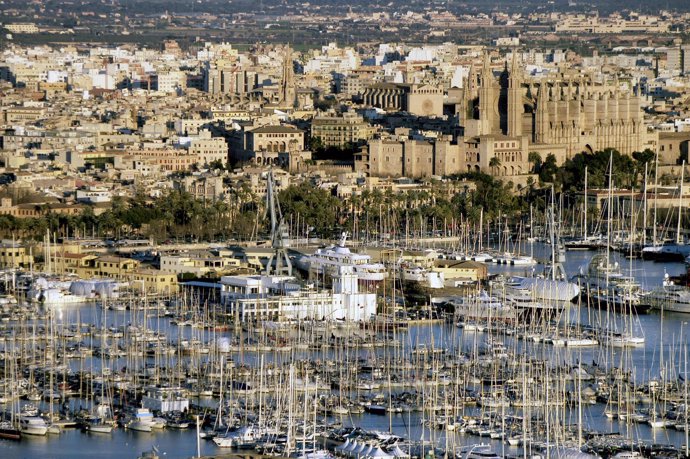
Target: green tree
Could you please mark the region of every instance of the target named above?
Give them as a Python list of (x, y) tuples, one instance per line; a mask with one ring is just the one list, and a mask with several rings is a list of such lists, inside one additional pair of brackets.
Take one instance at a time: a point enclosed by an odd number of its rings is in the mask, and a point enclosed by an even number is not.
[(558, 171), (557, 161), (555, 155), (549, 153), (540, 168), (539, 173), (539, 177), (541, 182), (546, 183), (550, 183), (554, 182), (555, 177)]
[(212, 170), (217, 170), (221, 171), (225, 170), (225, 166), (222, 160), (218, 159), (211, 161), (208, 166)]
[(279, 193), (279, 200), (283, 213), (286, 218), (291, 215), (295, 218), (299, 215), (301, 219), (314, 228), (316, 232), (322, 235), (329, 235), (342, 224), (346, 222), (345, 215), (341, 220), (341, 202), (328, 191), (314, 186), (307, 183), (303, 183), (298, 185), (292, 185)]
[(310, 151), (315, 152), (324, 150), (325, 147), (321, 137), (317, 136), (312, 136), (309, 141), (309, 147)]
[(501, 165), (501, 160), (497, 157), (495, 156), (490, 159), (489, 164), (489, 165), (492, 170), (494, 175), (499, 175), (497, 174), (497, 170)]
[(591, 154), (583, 152), (576, 155), (565, 162), (562, 167), (557, 170), (556, 179), (563, 191), (578, 191), (584, 189), (585, 166), (588, 171), (588, 186), (592, 188), (606, 188), (608, 184), (610, 159), (614, 160), (612, 166), (613, 174), (612, 181), (615, 188), (635, 186), (638, 180), (638, 174), (635, 162), (630, 156), (624, 155), (612, 148), (602, 150)]
[(542, 163), (542, 158), (540, 152), (536, 152), (532, 151), (534, 152), (529, 152), (528, 157), (528, 162), (532, 164), (532, 167), (531, 172), (535, 174), (539, 173)]
[(633, 159), (639, 164), (643, 166), (647, 163), (650, 163), (655, 160), (656, 154), (653, 150), (649, 149), (645, 149), (644, 151), (640, 152), (636, 151), (632, 153)]

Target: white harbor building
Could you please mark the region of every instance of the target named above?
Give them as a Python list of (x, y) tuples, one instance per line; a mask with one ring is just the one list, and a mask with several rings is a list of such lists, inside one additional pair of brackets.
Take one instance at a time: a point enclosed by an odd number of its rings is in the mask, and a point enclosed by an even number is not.
[(242, 321), (267, 320), (330, 320), (363, 321), (371, 319), (376, 313), (376, 294), (359, 292), (358, 277), (352, 266), (341, 266), (333, 279), (332, 289), (318, 289), (310, 284), (303, 286), (293, 276), (271, 275), (225, 276), (221, 278), (221, 301), (235, 318)]

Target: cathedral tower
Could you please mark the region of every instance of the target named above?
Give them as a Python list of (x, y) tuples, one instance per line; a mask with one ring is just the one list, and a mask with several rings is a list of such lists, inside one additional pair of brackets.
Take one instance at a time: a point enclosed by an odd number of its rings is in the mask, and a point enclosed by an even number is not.
[(517, 57), (517, 51), (513, 49), (508, 88), (508, 99), (507, 103), (508, 119), (508, 123), (507, 136), (518, 137), (522, 135), (522, 116), (523, 112), (522, 95), (522, 76)]
[(480, 75), (479, 104), (479, 122), (480, 135), (486, 135), (491, 134), (497, 122), (497, 110), (498, 96), (495, 85), (496, 86), (490, 64), (490, 58), (488, 53), (485, 52), (483, 64)]
[(284, 57), (283, 59), (281, 85), (281, 104), (287, 108), (294, 108), (296, 101), (296, 96), (291, 46), (288, 45), (285, 49)]

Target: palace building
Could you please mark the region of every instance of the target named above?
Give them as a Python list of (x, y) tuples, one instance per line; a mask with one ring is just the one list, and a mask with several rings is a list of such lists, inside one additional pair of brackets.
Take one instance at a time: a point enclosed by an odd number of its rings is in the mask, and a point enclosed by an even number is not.
[[(526, 182), (531, 171), (529, 153), (536, 152), (544, 159), (553, 154), (558, 165), (580, 152), (596, 152), (611, 147), (627, 155), (649, 148), (656, 151), (658, 147), (658, 132), (649, 132), (644, 121), (640, 95), (617, 80), (599, 82), (589, 73), (563, 72), (541, 77), (525, 77), (515, 52), (510, 63), (504, 63), (502, 71), (494, 71), (489, 55), (485, 54), (481, 68), (471, 68), (457, 99), (456, 110), (463, 133), (453, 137), (393, 136), (370, 140), (367, 147), (356, 156), (355, 169), (371, 175), (421, 177), (474, 171), (499, 176), (509, 176), (514, 183)], [(411, 110), (407, 107), (410, 86), (386, 83), (369, 87), (364, 97), (366, 104), (386, 109)]]
[[(594, 81), (592, 75), (577, 73), (561, 73), (551, 76), (536, 78), (524, 78), (515, 52), (511, 62), (496, 78), (488, 54), (484, 58), (482, 68), (476, 72), (472, 70), (465, 83), (464, 96), (461, 106), (461, 122), (465, 128), (464, 134), (466, 170), (479, 169), (497, 175), (518, 175), (529, 171), (528, 154), (533, 151), (545, 156), (553, 153), (559, 164), (580, 152), (591, 152), (611, 148), (628, 155), (646, 148), (656, 149), (657, 134), (648, 132), (644, 122), (640, 96), (636, 93), (620, 85), (617, 78), (610, 82), (601, 83)], [(494, 155), (502, 165), (490, 167), (489, 162)]]

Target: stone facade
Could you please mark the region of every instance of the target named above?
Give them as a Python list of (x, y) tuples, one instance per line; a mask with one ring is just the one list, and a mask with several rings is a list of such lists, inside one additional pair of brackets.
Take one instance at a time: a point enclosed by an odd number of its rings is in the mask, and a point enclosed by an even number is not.
[(690, 149), (690, 132), (660, 132), (659, 136), (658, 155), (660, 164), (675, 164), (682, 159), (688, 160)]
[(228, 146), (226, 140), (221, 137), (212, 137), (210, 131), (205, 130), (200, 132), (199, 137), (192, 140), (189, 147), (189, 154), (197, 156), (201, 164), (209, 164), (215, 161), (220, 161), (224, 164), (228, 162)]
[[(534, 150), (544, 158), (553, 153), (559, 164), (578, 153), (599, 151), (610, 147), (628, 155), (646, 148), (656, 149), (657, 134), (648, 132), (644, 123), (640, 97), (635, 93), (622, 87), (617, 80), (606, 84), (596, 83), (589, 74), (559, 74), (553, 77), (524, 79), (515, 52), (510, 67), (507, 63), (499, 76), (495, 77), (488, 54), (479, 72), (472, 69), (464, 90), (464, 99), (461, 105), (461, 123), (465, 126), (466, 170), (479, 170), (498, 175), (516, 175), (527, 173), (529, 169), (528, 154)], [(491, 168), (489, 163), (495, 155), (502, 166)]]
[(404, 84), (390, 83), (379, 83), (370, 86), (366, 89), (363, 96), (365, 105), (393, 111), (405, 111), (417, 116), (434, 116), (439, 117), (443, 115), (444, 92), (441, 88), (431, 85)]
[(403, 176), (415, 178), (429, 177), (433, 175), (446, 175), (464, 171), (461, 161), (460, 145), (453, 143), (450, 137), (444, 136), (438, 139), (419, 140), (407, 138), (399, 139), (374, 139), (369, 142), (368, 147), (364, 149), (356, 156), (355, 167), (356, 171), (367, 173), (372, 176), (385, 176), (396, 177)]
[(346, 112), (342, 116), (338, 116), (327, 114), (314, 117), (311, 124), (311, 136), (315, 138), (319, 138), (325, 147), (341, 147), (348, 143), (353, 144), (357, 144), (372, 137), (375, 130), (362, 116), (355, 113)]
[(305, 150), (304, 139), (304, 132), (294, 127), (285, 125), (274, 125), (248, 129), (235, 133), (230, 139), (231, 163), (249, 161), (262, 165), (279, 165), (287, 168), (292, 172), (302, 171), (305, 161), (311, 160), (311, 152)]
[(471, 77), (465, 96), (465, 119), (466, 135), (472, 136), (491, 135), (506, 135), (512, 137), (528, 136), (530, 143), (566, 145), (568, 156), (585, 151), (594, 151), (612, 147), (625, 154), (641, 150), (648, 141), (639, 96), (631, 91), (622, 89), (616, 80), (610, 84), (596, 84), (589, 75), (576, 74), (560, 74), (555, 77), (525, 80), (520, 73), (518, 61), (514, 58), (509, 71), (507, 66), (497, 79), (494, 75), (487, 55), (482, 70)]

